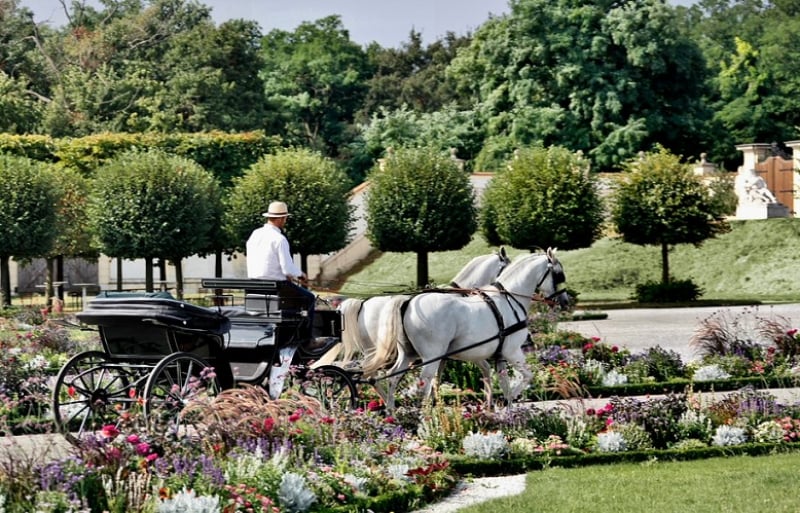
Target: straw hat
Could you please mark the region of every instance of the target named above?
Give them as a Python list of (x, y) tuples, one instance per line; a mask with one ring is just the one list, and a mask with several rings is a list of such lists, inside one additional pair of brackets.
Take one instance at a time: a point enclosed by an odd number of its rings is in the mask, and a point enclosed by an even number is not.
[(290, 216), (286, 203), (278, 201), (274, 201), (269, 204), (267, 212), (262, 213), (262, 216), (269, 218), (277, 218)]

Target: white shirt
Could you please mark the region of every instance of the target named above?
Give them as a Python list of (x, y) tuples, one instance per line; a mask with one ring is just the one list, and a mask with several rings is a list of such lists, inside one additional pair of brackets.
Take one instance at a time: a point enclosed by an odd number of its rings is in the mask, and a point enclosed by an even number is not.
[(302, 275), (302, 271), (294, 262), (290, 253), (288, 241), (279, 228), (269, 223), (253, 231), (246, 244), (247, 269), (249, 278), (253, 278), (282, 281), (291, 278), (296, 278)]

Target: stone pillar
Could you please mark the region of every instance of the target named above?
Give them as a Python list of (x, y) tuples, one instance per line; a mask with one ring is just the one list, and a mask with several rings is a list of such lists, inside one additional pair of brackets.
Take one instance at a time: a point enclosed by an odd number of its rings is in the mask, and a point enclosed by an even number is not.
[(765, 160), (770, 154), (772, 145), (764, 143), (758, 143), (756, 144), (747, 144), (734, 146), (737, 150), (742, 152), (744, 160), (742, 168), (747, 170), (756, 168), (756, 164)]
[(700, 157), (700, 161), (695, 165), (694, 170), (694, 176), (710, 176), (714, 175), (717, 169), (716, 165), (707, 161), (706, 159), (707, 155), (706, 153), (701, 153)]

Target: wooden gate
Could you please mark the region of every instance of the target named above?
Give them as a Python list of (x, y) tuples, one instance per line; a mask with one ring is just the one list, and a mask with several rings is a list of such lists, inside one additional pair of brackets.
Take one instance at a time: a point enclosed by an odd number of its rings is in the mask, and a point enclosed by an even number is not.
[(779, 202), (788, 207), (794, 216), (794, 172), (793, 161), (785, 159), (779, 156), (772, 156), (763, 161), (756, 164), (756, 173), (765, 179), (768, 189), (773, 192)]

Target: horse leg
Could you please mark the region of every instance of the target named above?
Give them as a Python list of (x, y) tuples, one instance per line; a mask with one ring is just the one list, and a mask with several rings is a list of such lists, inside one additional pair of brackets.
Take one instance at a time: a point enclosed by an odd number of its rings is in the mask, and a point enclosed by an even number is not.
[(485, 404), (487, 408), (492, 404), (493, 396), (493, 391), (491, 371), (491, 367), (486, 359), (481, 361), (475, 362), (482, 374), (482, 381), (484, 385)]
[(499, 378), (499, 383), (502, 393), (504, 399), (507, 403), (510, 402), (512, 393), (511, 388), (511, 383), (508, 368), (508, 361), (504, 358), (498, 358), (496, 362), (497, 371)]
[(511, 361), (510, 365), (519, 373), (521, 377), (518, 383), (514, 387), (509, 398), (509, 403), (517, 398), (528, 386), (532, 380), (533, 374), (524, 357)]
[(419, 382), (417, 384), (420, 390), (420, 394), (423, 401), (430, 399), (433, 386), (433, 382), (437, 374), (441, 362), (437, 361), (425, 364), (422, 368)]

